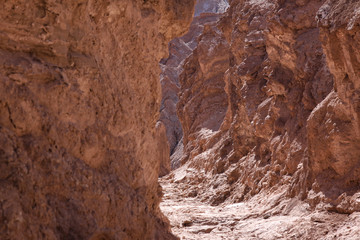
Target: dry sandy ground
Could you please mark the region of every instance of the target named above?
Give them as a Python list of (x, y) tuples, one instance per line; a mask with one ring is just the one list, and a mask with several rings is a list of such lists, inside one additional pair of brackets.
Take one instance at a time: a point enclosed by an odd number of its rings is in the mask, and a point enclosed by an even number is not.
[(280, 206), (271, 206), (264, 204), (259, 204), (260, 200), (255, 198), (248, 202), (216, 206), (211, 206), (201, 202), (196, 198), (188, 197), (184, 197), (182, 189), (186, 189), (185, 185), (176, 181), (172, 178), (168, 176), (160, 179), (164, 194), (163, 200), (160, 206), (165, 215), (168, 217), (171, 223), (173, 233), (182, 239), (244, 239), (248, 240), (263, 239), (332, 239), (355, 240), (360, 239), (360, 213), (358, 212), (349, 215), (317, 211), (309, 211), (308, 205), (299, 201), (292, 200), (284, 201), (281, 204), (285, 205), (290, 211), (279, 213), (272, 211)]

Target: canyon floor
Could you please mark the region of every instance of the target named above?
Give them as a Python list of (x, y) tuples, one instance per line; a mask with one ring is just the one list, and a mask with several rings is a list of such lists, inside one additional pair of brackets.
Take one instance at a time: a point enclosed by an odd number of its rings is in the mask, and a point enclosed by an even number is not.
[[(164, 194), (162, 202), (160, 206), (162, 211), (169, 219), (171, 224), (172, 232), (181, 239), (195, 240), (196, 239), (242, 239), (246, 240), (269, 239), (340, 239), (353, 240), (360, 239), (360, 234), (357, 229), (360, 224), (360, 213), (358, 212), (350, 215), (320, 211), (310, 211), (307, 204), (297, 200), (283, 200), (280, 204), (272, 205), (282, 195), (280, 190), (278, 196), (276, 193), (269, 196), (262, 195), (245, 202), (212, 206), (201, 201), (195, 197), (188, 197), (184, 196), (185, 189), (189, 187), (179, 181), (179, 176), (191, 170), (184, 167), (177, 170), (169, 175), (159, 179)], [(283, 209), (282, 213), (276, 213), (278, 209)]]

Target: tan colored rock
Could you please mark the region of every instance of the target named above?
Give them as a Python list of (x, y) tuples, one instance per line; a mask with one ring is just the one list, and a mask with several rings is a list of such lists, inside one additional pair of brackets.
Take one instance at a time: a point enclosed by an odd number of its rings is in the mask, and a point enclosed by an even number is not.
[(193, 15), (194, 1), (144, 1), (140, 0), (106, 1), (26, 1), (17, 0), (3, 2), (0, 12), (0, 214), (0, 239), (174, 239), (158, 207), (161, 193), (157, 180), (161, 155), (158, 136), (155, 129), (161, 98), (158, 61), (167, 55), (167, 43), (173, 38), (184, 33)]

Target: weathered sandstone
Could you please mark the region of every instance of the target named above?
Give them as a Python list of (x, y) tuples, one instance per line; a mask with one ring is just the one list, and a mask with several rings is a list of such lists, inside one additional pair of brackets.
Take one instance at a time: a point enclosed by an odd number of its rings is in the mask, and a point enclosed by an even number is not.
[[(194, 17), (188, 32), (183, 37), (176, 38), (169, 43), (169, 57), (161, 60), (160, 64), (162, 69), (161, 77), (160, 78), (162, 89), (162, 99), (160, 113), (160, 122), (162, 122), (166, 128), (166, 133), (169, 144), (172, 166), (172, 168), (176, 168), (181, 157), (182, 153), (182, 128), (176, 112), (176, 105), (179, 101), (180, 83), (179, 77), (183, 69), (183, 64), (186, 58), (190, 56), (198, 44), (197, 38), (201, 35), (204, 29), (204, 25), (213, 23), (217, 21), (221, 15), (216, 13), (202, 13), (201, 16)], [(199, 11), (205, 11), (207, 10), (200, 7), (204, 2), (199, 1), (196, 6)]]
[(158, 77), (160, 73), (159, 60), (167, 56), (167, 44), (171, 39), (184, 33), (191, 22), (195, 1), (157, 0), (153, 1), (137, 0), (107, 1), (90, 0), (76, 1), (34, 0), (2, 1), (0, 13), (0, 210), (0, 239), (173, 239), (158, 207), (162, 190), (157, 182), (160, 161), (166, 153), (159, 151), (159, 144), (164, 138), (164, 130), (162, 126), (155, 127), (159, 114), (161, 91)]
[[(218, 23), (207, 26), (198, 39), (198, 45), (184, 63), (180, 79), (180, 98), (177, 108), (183, 131), (183, 147), (182, 162), (186, 164), (169, 177), (183, 185), (183, 196), (197, 196), (200, 200), (215, 205), (245, 201), (254, 198), (267, 198), (269, 205), (279, 206), (290, 199), (301, 199), (313, 209), (350, 213), (360, 210), (359, 197), (360, 126), (359, 119), (359, 41), (358, 36), (359, 14), (357, 1), (287, 1), (265, 0), (261, 1), (233, 0), (228, 10)], [(282, 207), (269, 210), (271, 214), (283, 212)]]
[(180, 100), (177, 105), (178, 116), (182, 124), (182, 128), (184, 132), (183, 143), (185, 148), (182, 161), (186, 161), (187, 153), (194, 155), (196, 151), (203, 151), (199, 142), (203, 135), (219, 130), (221, 124), (225, 116), (227, 105), (227, 96), (224, 89), (225, 86), (224, 75), (229, 66), (230, 60), (230, 55), (229, 46), (224, 37), (214, 24), (209, 23), (205, 25), (201, 36), (197, 38), (197, 46), (191, 55), (186, 59), (180, 79), (181, 90), (179, 94)]
[(309, 155), (311, 171), (310, 180), (313, 185), (314, 199), (317, 201), (322, 200), (330, 203), (330, 209), (344, 213), (351, 213), (355, 211), (360, 211), (360, 82), (359, 78), (360, 74), (360, 1), (326, 1), (318, 12), (317, 17), (320, 27), (320, 35), (326, 57), (327, 64), (334, 78), (334, 86), (331, 92), (312, 112), (308, 119)]
[(227, 0), (197, 0), (195, 7), (195, 17), (201, 15), (201, 13), (224, 13), (227, 9), (229, 5)]
[[(180, 85), (177, 109), (183, 132), (183, 145), (179, 144), (172, 158), (184, 165), (160, 180), (166, 192), (161, 208), (169, 218), (174, 232), (184, 239), (359, 239), (360, 203), (360, 51), (360, 1), (310, 0), (232, 0), (228, 10), (218, 21), (206, 25), (197, 40), (196, 46), (181, 65), (176, 66)], [(200, 2), (207, 5), (216, 4), (216, 0)], [(179, 44), (177, 52), (184, 51)]]

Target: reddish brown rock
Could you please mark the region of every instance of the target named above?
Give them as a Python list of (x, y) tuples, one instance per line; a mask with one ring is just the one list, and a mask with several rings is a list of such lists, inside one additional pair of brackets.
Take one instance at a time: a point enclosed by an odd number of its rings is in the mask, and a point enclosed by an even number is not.
[(161, 180), (166, 193), (162, 208), (169, 218), (176, 234), (187, 239), (359, 239), (360, 175), (360, 130), (359, 113), (360, 37), (360, 1), (317, 0), (313, 1), (232, 0), (228, 10), (218, 23), (208, 25), (198, 39), (198, 45), (184, 63), (180, 79), (180, 98), (177, 107), (183, 130), (183, 153), (176, 152), (184, 165)]
[(158, 136), (155, 129), (161, 100), (158, 61), (166, 55), (167, 42), (186, 31), (193, 15), (194, 1), (144, 1), (140, 0), (108, 1), (27, 1), (3, 1), (0, 13), (0, 216), (0, 239), (174, 239), (158, 208), (161, 192), (157, 180), (161, 155)]
[(179, 157), (177, 156), (182, 154), (182, 128), (176, 112), (176, 105), (179, 100), (178, 96), (180, 88), (179, 76), (182, 71), (185, 60), (192, 52), (197, 45), (197, 39), (202, 33), (204, 28), (204, 24), (213, 23), (219, 20), (220, 14), (208, 13), (204, 13), (200, 16), (194, 17), (188, 33), (181, 37), (176, 38), (169, 43), (169, 57), (161, 60), (160, 64), (162, 69), (162, 73), (160, 78), (162, 89), (162, 100), (160, 112), (160, 121), (165, 125), (168, 142), (169, 142), (171, 159), (172, 167), (176, 168)]
[[(219, 129), (225, 115), (227, 107), (227, 97), (224, 89), (225, 85), (224, 78), (224, 73), (229, 66), (230, 58), (229, 46), (220, 32), (213, 24), (207, 24), (204, 28), (203, 32), (197, 40), (197, 46), (191, 55), (186, 60), (183, 71), (180, 77), (181, 90), (179, 95), (181, 99), (177, 105), (178, 114), (184, 132), (183, 141), (185, 148), (185, 155), (181, 161), (186, 161), (187, 155), (199, 146), (198, 142), (203, 132), (214, 132)], [(199, 152), (203, 151), (200, 146)]]
[[(359, 42), (357, 38), (358, 3), (354, 1), (347, 3), (335, 1), (247, 1), (233, 0), (226, 14), (220, 21), (208, 29), (222, 29), (203, 43), (203, 52), (199, 53), (200, 43), (184, 66), (178, 110), (184, 133), (184, 152), (182, 159), (187, 161), (186, 165), (174, 173), (182, 172), (187, 168), (186, 175), (177, 181), (184, 184), (184, 196), (191, 195), (196, 185), (197, 198), (214, 205), (244, 201), (255, 197), (275, 193), (279, 194), (277, 198), (269, 198), (272, 204), (277, 204), (289, 198), (300, 198), (315, 208), (351, 213), (358, 210), (357, 196), (360, 189), (359, 182), (359, 145), (358, 72), (358, 62), (357, 51)], [(207, 88), (211, 87), (212, 81), (206, 81), (206, 75), (217, 69), (225, 76), (217, 79), (218, 91), (207, 99)], [(213, 56), (206, 58), (206, 51), (212, 48), (221, 38), (225, 38), (229, 44), (224, 44), (224, 49)], [(226, 52), (231, 51), (227, 68), (215, 59)], [(217, 119), (219, 125), (208, 126), (207, 119)], [(206, 39), (206, 30), (199, 38)], [(227, 110), (225, 117), (221, 111)], [(224, 104), (215, 106), (215, 102)]]
[(171, 171), (171, 167), (169, 159), (170, 154), (170, 150), (167, 138), (165, 125), (161, 122), (160, 121), (156, 124), (156, 128), (158, 136), (157, 135), (158, 141), (158, 148), (157, 150), (159, 154), (160, 160), (160, 165), (159, 176), (161, 177), (167, 174)]
[(308, 120), (310, 165), (312, 170), (310, 177), (313, 183), (313, 189), (316, 201), (322, 200), (330, 203), (329, 208), (342, 212), (349, 213), (360, 210), (359, 202), (360, 186), (360, 85), (359, 77), (360, 73), (360, 37), (359, 32), (360, 14), (359, 10), (360, 6), (359, 1), (326, 1), (319, 11), (317, 17), (321, 27), (321, 39), (329, 68), (334, 77), (334, 89), (312, 112)]

